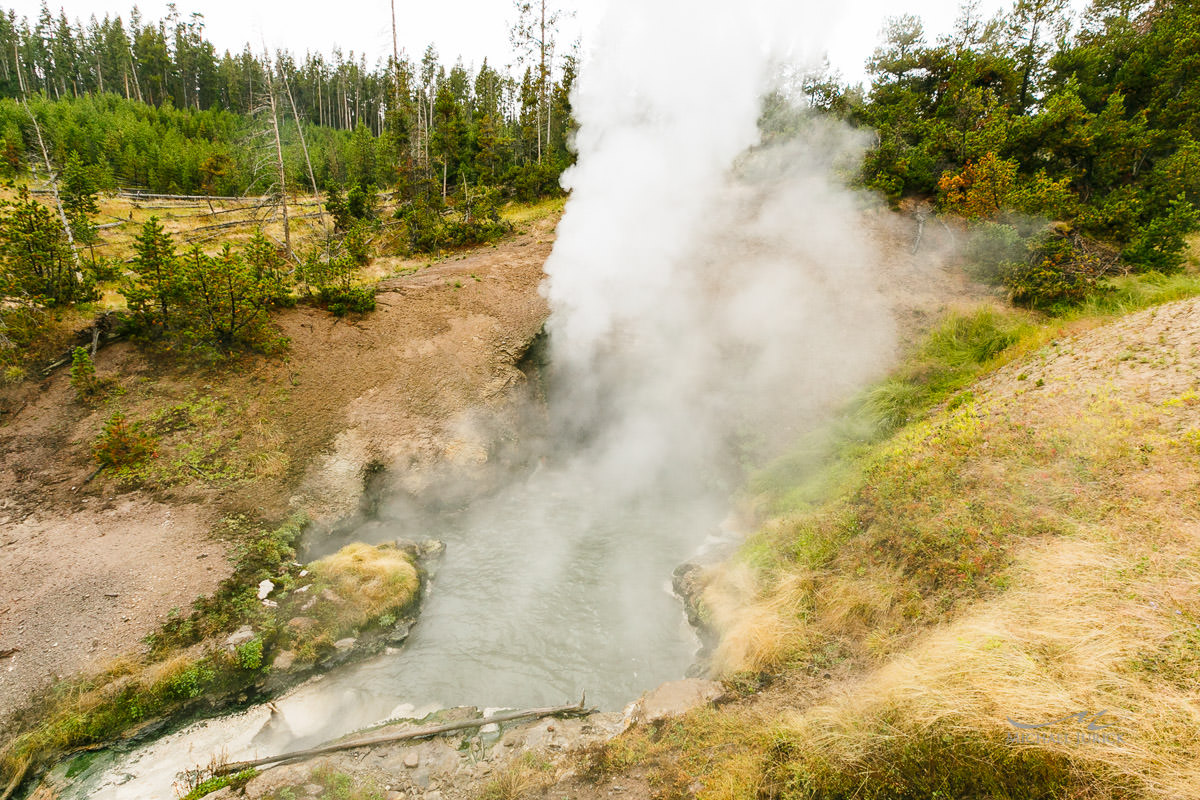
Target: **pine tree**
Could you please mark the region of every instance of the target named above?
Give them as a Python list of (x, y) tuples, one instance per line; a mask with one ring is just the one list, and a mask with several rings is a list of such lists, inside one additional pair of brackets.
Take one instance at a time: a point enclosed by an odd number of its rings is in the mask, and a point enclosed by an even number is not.
[(136, 254), (132, 268), (137, 278), (121, 289), (128, 302), (130, 309), (139, 315), (145, 328), (166, 330), (171, 327), (174, 308), (183, 292), (174, 244), (170, 235), (166, 233), (156, 215), (145, 222), (135, 242)]
[(49, 209), (30, 197), (27, 189), (21, 186), (17, 200), (0, 204), (0, 271), (6, 272), (6, 280), (0, 280), (0, 284), (11, 284), (13, 294), (31, 304), (46, 306), (59, 305), (83, 299), (88, 294), (86, 286), (75, 270), (74, 257), (61, 225)]

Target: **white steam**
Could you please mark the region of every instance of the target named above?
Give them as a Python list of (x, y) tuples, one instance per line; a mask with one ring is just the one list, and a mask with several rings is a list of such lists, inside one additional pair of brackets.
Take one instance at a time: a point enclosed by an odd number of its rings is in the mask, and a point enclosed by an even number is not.
[(553, 361), (557, 370), (556, 405), (591, 427), (593, 442), (575, 461), (582, 482), (641, 494), (662, 480), (691, 481), (728, 458), (731, 441), (753, 437), (786, 440), (803, 421), (865, 380), (890, 355), (893, 326), (875, 287), (877, 256), (862, 230), (861, 204), (832, 172), (835, 161), (857, 147), (851, 133), (809, 120), (806, 134), (786, 145), (760, 148), (757, 121), (781, 63), (796, 63), (807, 51), (804, 41), (817, 37), (806, 4), (764, 1), (677, 3), (661, 0), (615, 1), (584, 65), (572, 104), (578, 121), (578, 164), (563, 177), (572, 193), (546, 271)]

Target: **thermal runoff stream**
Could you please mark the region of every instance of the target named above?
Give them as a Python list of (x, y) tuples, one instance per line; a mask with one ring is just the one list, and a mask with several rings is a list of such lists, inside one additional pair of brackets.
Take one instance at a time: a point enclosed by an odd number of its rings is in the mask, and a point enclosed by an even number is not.
[(169, 798), (177, 773), (220, 754), (236, 761), (310, 746), (391, 717), (419, 717), (436, 709), (464, 705), (519, 708), (572, 702), (586, 690), (589, 704), (617, 710), (648, 688), (682, 676), (693, 660), (698, 644), (669, 585), (672, 570), (718, 529), (720, 507), (642, 498), (599, 498), (565, 473), (545, 466), (499, 493), (481, 499), (464, 510), (416, 520), (406, 508), (403, 521), (389, 518), (386, 501), (380, 521), (370, 523), (368, 541), (383, 536), (436, 536), (446, 544), (416, 626), (403, 648), (325, 674), (276, 700), (274, 710), (264, 706), (193, 725), (128, 754), (108, 756), (109, 765), (93, 767), (94, 779), (77, 782), (71, 796), (103, 798)]
[(879, 257), (861, 228), (866, 201), (846, 190), (837, 169), (863, 145), (848, 132), (796, 112), (764, 140), (764, 98), (774, 93), (774, 108), (802, 105), (783, 79), (822, 36), (803, 4), (759, 1), (690, 4), (685, 15), (669, 0), (615, 0), (588, 45), (573, 96), (578, 162), (562, 178), (570, 194), (542, 289), (550, 305), (547, 426), (538, 469), (514, 472), (505, 485), (456, 511), (416, 516), (381, 503), (380, 521), (360, 538), (440, 539), (447, 545), (412, 635), (400, 650), (320, 676), (266, 707), (201, 723), (113, 760), (74, 795), (127, 800), (166, 796), (177, 772), (222, 755), (235, 760), (306, 745), (395, 716), (412, 717), (447, 706), (515, 707), (573, 702), (586, 690), (590, 703), (617, 710), (660, 682), (685, 676), (698, 645), (670, 588), (671, 572), (716, 536), (747, 464), (775, 452), (880, 371), (892, 356), (893, 324), (877, 286)]

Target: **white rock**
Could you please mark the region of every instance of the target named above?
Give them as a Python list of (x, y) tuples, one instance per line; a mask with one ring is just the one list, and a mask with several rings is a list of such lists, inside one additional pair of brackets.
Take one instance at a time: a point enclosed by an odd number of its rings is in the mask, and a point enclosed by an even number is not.
[(258, 584), (258, 599), (262, 600), (268, 597), (268, 595), (275, 589), (275, 585), (270, 579), (265, 579)]
[(231, 634), (225, 641), (226, 645), (231, 649), (235, 648), (249, 641), (254, 638), (255, 634), (254, 630), (248, 625), (243, 625)]

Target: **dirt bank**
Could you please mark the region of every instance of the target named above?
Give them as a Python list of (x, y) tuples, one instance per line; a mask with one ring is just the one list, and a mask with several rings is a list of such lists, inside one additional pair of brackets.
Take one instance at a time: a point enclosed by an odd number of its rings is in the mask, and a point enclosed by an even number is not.
[[(59, 677), (90, 670), (108, 657), (134, 652), (170, 611), (213, 589), (229, 571), (228, 543), (212, 537), (214, 526), (230, 513), (271, 520), (299, 510), (318, 520), (330, 520), (355, 508), (370, 464), (414, 470), (447, 457), (470, 461), (484, 454), (472, 431), (470, 410), (494, 407), (505, 389), (521, 378), (513, 364), (543, 323), (547, 309), (537, 291), (557, 218), (545, 218), (511, 240), (382, 282), (375, 313), (344, 320), (305, 306), (281, 313), (276, 322), (290, 344), (280, 357), (248, 356), (215, 365), (182, 364), (174, 356), (120, 343), (97, 354), (97, 373), (114, 378), (120, 388), (106, 402), (91, 407), (76, 400), (65, 369), (7, 394), (0, 436), (0, 653), (14, 651), (0, 659), (0, 726), (31, 694)], [(102, 474), (92, 478), (91, 446), (106, 419), (118, 409), (158, 436), (158, 457), (132, 481)]]

